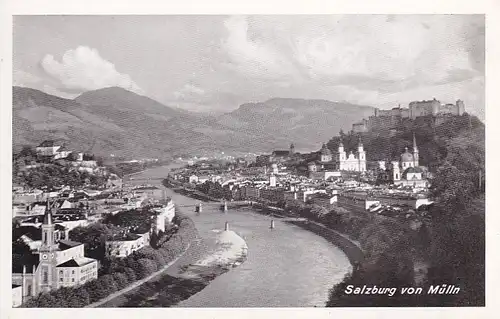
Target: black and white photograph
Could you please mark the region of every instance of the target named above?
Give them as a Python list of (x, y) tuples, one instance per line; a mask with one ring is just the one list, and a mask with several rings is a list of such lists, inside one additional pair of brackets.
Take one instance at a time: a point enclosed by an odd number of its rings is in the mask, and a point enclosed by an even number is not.
[(12, 15), (12, 85), (1, 89), (12, 97), (11, 105), (3, 105), (11, 120), (11, 186), (11, 208), (12, 308), (326, 308), (393, 307), (485, 307), (486, 180), (496, 178), (485, 169), (485, 14), (322, 14), (34, 14)]

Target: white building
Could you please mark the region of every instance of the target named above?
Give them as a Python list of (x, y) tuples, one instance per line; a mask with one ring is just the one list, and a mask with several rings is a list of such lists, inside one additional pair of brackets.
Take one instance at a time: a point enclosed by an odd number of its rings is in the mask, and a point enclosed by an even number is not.
[(405, 152), (401, 156), (401, 161), (392, 161), (392, 173), (393, 183), (396, 185), (410, 186), (415, 187), (419, 187), (423, 188), (428, 187), (428, 181), (424, 177), (424, 168), (419, 165), (419, 153), (416, 142), (415, 135), (413, 135), (413, 153), (409, 153), (408, 147), (405, 148)]
[(105, 250), (106, 256), (111, 256), (121, 258), (126, 257), (136, 251), (150, 244), (150, 232), (140, 234), (135, 234), (129, 233), (125, 235), (120, 239), (111, 240), (105, 242)]
[(156, 232), (160, 231), (165, 231), (166, 227), (166, 225), (170, 224), (175, 216), (175, 206), (172, 200), (169, 200), (166, 205), (163, 205), (159, 207), (155, 207), (154, 206), (153, 211), (157, 213), (156, 216), (155, 224), (153, 224), (154, 230)]
[(12, 307), (20, 307), (23, 301), (23, 294), (22, 285), (18, 285), (12, 284)]
[(42, 241), (37, 254), (30, 255), (31, 261), (27, 264), (13, 263), (12, 284), (22, 286), (22, 293), (23, 299), (35, 296), (42, 292), (48, 292), (63, 287), (70, 287), (80, 285), (86, 282), (97, 278), (97, 260), (85, 257), (84, 254), (84, 244), (67, 240), (57, 239), (56, 226), (52, 221), (52, 216), (49, 209), (45, 215), (41, 230)]
[(60, 149), (62, 145), (58, 144), (53, 141), (49, 140), (46, 140), (36, 147), (36, 153), (43, 156), (51, 156), (56, 155), (58, 150)]
[(362, 143), (360, 139), (358, 146), (357, 155), (356, 155), (351, 151), (347, 157), (346, 154), (343, 143), (341, 141), (338, 148), (339, 158), (339, 169), (342, 171), (349, 171), (366, 172), (366, 154), (364, 150)]

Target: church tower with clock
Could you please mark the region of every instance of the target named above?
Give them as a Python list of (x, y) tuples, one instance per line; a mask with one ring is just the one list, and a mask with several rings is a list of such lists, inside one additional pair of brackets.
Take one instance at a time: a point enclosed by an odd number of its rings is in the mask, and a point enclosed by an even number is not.
[(13, 263), (12, 284), (17, 286), (21, 286), (22, 296), (22, 302), (43, 292), (49, 292), (64, 287), (74, 287), (95, 279), (98, 277), (98, 263), (96, 259), (85, 257), (84, 252), (84, 244), (69, 240), (66, 233), (62, 233), (61, 228), (64, 229), (60, 221), (58, 222), (53, 219), (54, 206), (48, 201), (47, 206), (41, 227), (41, 239), (39, 248), (18, 261)]
[(55, 232), (55, 225), (52, 220), (52, 216), (50, 208), (48, 207), (41, 227), (42, 229), (42, 242), (39, 251), (39, 265), (40, 271), (38, 272), (40, 277), (38, 281), (40, 285), (41, 292), (47, 292), (57, 287), (56, 269), (57, 265), (57, 256), (56, 252), (58, 249), (58, 244), (56, 243)]

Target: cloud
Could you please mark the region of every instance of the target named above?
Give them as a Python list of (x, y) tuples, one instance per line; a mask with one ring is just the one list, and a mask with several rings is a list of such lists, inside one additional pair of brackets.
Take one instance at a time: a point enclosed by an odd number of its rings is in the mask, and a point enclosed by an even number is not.
[(232, 16), (224, 21), (224, 25), (228, 32), (228, 36), (223, 42), (223, 47), (227, 53), (230, 61), (228, 67), (233, 68), (237, 71), (247, 76), (256, 77), (264, 79), (277, 79), (293, 75), (295, 68), (292, 62), (281, 52), (263, 38), (259, 38), (260, 34), (255, 33), (256, 37), (252, 38), (250, 33), (251, 31), (248, 19), (242, 16)]
[[(385, 90), (399, 90), (402, 85), (408, 87), (458, 81), (475, 77), (480, 74), (481, 50), (476, 44), (484, 38), (484, 23), (481, 16), (427, 15), (410, 15), (396, 16), (374, 15), (358, 15), (330, 16), (323, 15), (319, 16), (272, 16), (230, 17), (225, 22), (227, 36), (223, 44), (234, 70), (245, 76), (260, 79), (278, 79), (287, 78), (298, 84), (312, 81), (336, 83), (362, 87), (369, 83), (374, 87), (380, 82)], [(470, 62), (473, 55), (475, 63)]]
[(13, 70), (13, 86), (27, 87), (37, 89), (51, 95), (55, 95), (61, 97), (71, 99), (75, 98), (78, 94), (63, 92), (57, 89), (51, 84), (47, 83), (47, 81), (37, 76), (25, 71), (21, 70)]
[(205, 91), (205, 90), (200, 87), (193, 84), (186, 83), (180, 90), (174, 92), (173, 95), (175, 99), (188, 99), (194, 96), (197, 98), (200, 96), (204, 95)]
[(60, 90), (72, 93), (80, 93), (85, 91), (117, 86), (135, 92), (139, 94), (143, 94), (143, 90), (133, 81), (129, 75), (120, 73), (116, 69), (114, 64), (102, 58), (97, 50), (84, 46), (80, 46), (75, 49), (66, 51), (62, 57), (61, 61), (57, 61), (52, 55), (45, 55), (41, 62), (41, 67), (45, 73), (58, 83)]

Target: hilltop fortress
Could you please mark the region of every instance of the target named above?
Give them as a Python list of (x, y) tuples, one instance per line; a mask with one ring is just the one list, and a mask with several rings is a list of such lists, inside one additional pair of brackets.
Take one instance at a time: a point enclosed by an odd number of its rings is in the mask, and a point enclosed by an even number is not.
[(403, 119), (409, 119), (414, 120), (419, 117), (432, 115), (435, 119), (437, 124), (441, 123), (451, 116), (459, 116), (465, 113), (465, 106), (463, 101), (457, 100), (455, 104), (443, 104), (434, 98), (433, 100), (415, 101), (409, 103), (409, 108), (401, 108), (400, 106), (389, 110), (381, 110), (375, 107), (374, 115), (370, 117), (352, 125), (352, 130), (357, 133), (364, 132), (377, 128), (385, 127), (386, 128), (393, 128), (402, 123)]

